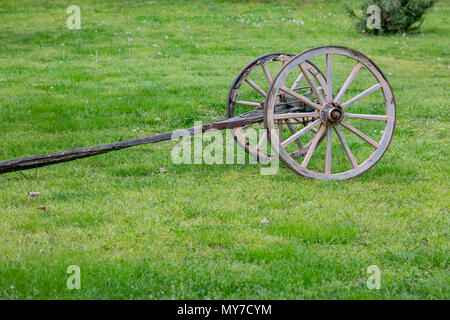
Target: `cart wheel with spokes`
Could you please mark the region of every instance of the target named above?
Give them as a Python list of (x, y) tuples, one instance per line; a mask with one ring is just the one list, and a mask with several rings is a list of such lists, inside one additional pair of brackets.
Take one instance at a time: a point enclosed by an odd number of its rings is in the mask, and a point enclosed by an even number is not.
[[(227, 117), (231, 118), (237, 115), (253, 110), (263, 109), (268, 90), (272, 83), (275, 74), (294, 57), (294, 55), (285, 53), (272, 53), (258, 57), (242, 69), (230, 87), (227, 99)], [(267, 135), (263, 122), (244, 127), (231, 129), (230, 130), (238, 145), (250, 154), (260, 160), (265, 161), (269, 160), (274, 156), (267, 141)], [(278, 134), (284, 135), (288, 135), (308, 125), (313, 119), (308, 116), (296, 118), (291, 121), (287, 119), (281, 119), (275, 123), (278, 129)], [(296, 107), (302, 111), (313, 111), (315, 110), (299, 102), (295, 99), (288, 95), (281, 92), (276, 95), (276, 108), (281, 109), (289, 106), (291, 110)], [(312, 89), (301, 72), (295, 79), (292, 79), (290, 87), (292, 91), (305, 96), (310, 96), (313, 94)], [(318, 84), (320, 91), (327, 84), (324, 76), (320, 70), (313, 64), (307, 61), (303, 64)], [(296, 157), (300, 157), (306, 154), (308, 146), (303, 146), (298, 139), (296, 142), (296, 150), (290, 152), (291, 156)], [(317, 132), (316, 128), (311, 129)], [(263, 133), (258, 135), (259, 131)]]
[[(362, 53), (349, 48), (337, 46), (325, 46), (304, 51), (287, 62), (274, 78), (265, 100), (264, 121), (272, 149), (289, 168), (299, 175), (310, 178), (325, 180), (343, 180), (358, 176), (373, 167), (382, 157), (389, 145), (394, 131), (396, 114), (394, 95), (388, 81), (378, 66)], [(281, 92), (304, 103), (313, 108), (314, 112), (281, 113), (276, 109)], [(286, 139), (278, 134), (278, 123), (280, 119), (296, 120), (310, 115), (313, 121), (300, 130), (294, 132)], [(290, 74), (298, 72), (298, 68), (312, 89), (315, 99), (296, 92), (290, 87), (288, 81)], [(294, 141), (306, 139), (307, 153), (299, 160), (294, 158), (289, 150)], [(326, 70), (326, 84), (322, 84), (313, 77), (306, 65), (312, 62)], [(312, 131), (318, 126), (317, 132)], [(321, 145), (322, 140), (327, 142)]]

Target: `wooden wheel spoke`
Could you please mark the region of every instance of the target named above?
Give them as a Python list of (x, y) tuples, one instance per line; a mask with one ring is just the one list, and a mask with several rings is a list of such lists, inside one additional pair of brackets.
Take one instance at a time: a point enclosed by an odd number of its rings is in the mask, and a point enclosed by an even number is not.
[(249, 78), (247, 78), (249, 77), (245, 78), (245, 81), (254, 89), (264, 97), (266, 97), (266, 95), (267, 95), (265, 91), (261, 89), (258, 85)]
[(281, 91), (302, 102), (309, 105), (310, 106), (317, 110), (320, 110), (320, 105), (317, 104), (304, 96), (299, 94), (292, 90), (284, 86), (280, 86), (280, 91)]
[(332, 81), (332, 56), (331, 54), (327, 54), (326, 57), (326, 71), (327, 83), (326, 94), (327, 102), (331, 102), (333, 100)]
[(341, 102), (343, 96), (355, 77), (356, 75), (359, 71), (362, 65), (359, 61), (355, 66), (351, 72), (349, 76), (344, 83), (343, 87), (341, 89), (335, 99), (336, 102), (340, 103), (340, 100)]
[(263, 66), (262, 64), (262, 68), (264, 72), (264, 73), (269, 85), (270, 86), (272, 82), (272, 77), (268, 68), (266, 64), (264, 64)]
[(248, 106), (259, 108), (262, 106), (261, 103), (245, 101), (241, 100), (237, 100), (236, 102), (235, 100), (235, 104), (243, 105)]
[(307, 70), (305, 65), (301, 64), (299, 66), (302, 71), (313, 92), (317, 98), (320, 104), (324, 104), (325, 103), (325, 99), (324, 98), (320, 92), (311, 75), (308, 70)]
[(326, 145), (326, 150), (325, 169), (325, 174), (331, 174), (331, 155), (332, 137), (332, 129), (333, 128), (329, 127), (327, 129), (327, 133), (326, 140), (327, 138)]
[(345, 152), (353, 167), (354, 168), (358, 168), (358, 165), (355, 158), (354, 157), (345, 140), (339, 127), (336, 127), (334, 128), (340, 142), (343, 147)]
[(379, 148), (379, 144), (371, 138), (366, 135), (360, 131), (349, 124), (343, 121), (341, 124), (350, 131), (365, 141), (371, 145), (375, 148)]
[(257, 150), (260, 150), (263, 146), (264, 142), (265, 143), (267, 139), (267, 131), (264, 131), (264, 132), (259, 141), (257, 145)]
[(389, 120), (387, 116), (379, 115), (363, 114), (345, 113), (344, 112), (344, 117), (347, 118), (353, 118), (357, 119), (372, 120), (385, 121)]
[(348, 106), (358, 101), (363, 98), (372, 93), (378, 89), (381, 88), (381, 84), (379, 82), (368, 89), (362, 92), (351, 99), (347, 101), (341, 105), (344, 110), (347, 106)]
[(281, 143), (281, 145), (283, 148), (285, 147), (304, 134), (310, 130), (314, 127), (321, 122), (320, 119), (318, 119), (313, 122), (299, 131), (294, 134)]
[(283, 137), (283, 124), (282, 120), (278, 120), (278, 129), (279, 141), (282, 141)]
[(315, 118), (319, 117), (319, 113), (317, 112), (305, 112), (301, 113), (285, 113), (275, 114), (273, 115), (273, 119), (291, 119), (296, 118), (315, 117)]
[(291, 85), (291, 90), (293, 90), (297, 87), (304, 77), (303, 73), (301, 72), (297, 78), (294, 82), (292, 86)]
[[(287, 126), (291, 133), (291, 134), (295, 134), (296, 132), (296, 131), (292, 125), (293, 124), (289, 123), (286, 119), (285, 122)], [(299, 138), (298, 137), (295, 141), (300, 151), (301, 149), (302, 151), (303, 147)]]
[[(300, 124), (304, 124), (305, 123), (301, 121), (297, 118), (293, 118), (294, 121)], [(312, 132), (317, 133), (318, 131), (317, 129), (313, 127), (311, 130)], [(307, 118), (308, 121), (313, 120), (308, 118)]]
[(316, 148), (319, 141), (322, 137), (327, 127), (325, 125), (321, 125), (321, 126), (319, 129), (319, 131), (314, 138), (311, 143), (301, 165), (302, 167), (306, 168), (310, 160), (312, 155)]
[[(371, 169), (383, 156), (390, 143), (395, 126), (396, 114), (395, 98), (388, 81), (372, 60), (363, 54), (353, 49), (340, 46), (322, 46), (307, 50), (292, 58), (276, 75), (272, 74), (272, 83), (264, 103), (264, 124), (267, 130), (267, 136), (276, 137), (273, 153), (290, 169), (301, 176), (321, 180), (344, 180), (356, 177)], [(322, 71), (310, 61), (320, 61)], [(363, 125), (376, 125), (377, 130), (370, 130)], [(343, 74), (339, 74), (346, 65), (350, 68)], [(283, 135), (279, 133), (282, 121)], [(379, 105), (384, 108), (374, 108)], [(364, 110), (363, 105), (369, 106)]]

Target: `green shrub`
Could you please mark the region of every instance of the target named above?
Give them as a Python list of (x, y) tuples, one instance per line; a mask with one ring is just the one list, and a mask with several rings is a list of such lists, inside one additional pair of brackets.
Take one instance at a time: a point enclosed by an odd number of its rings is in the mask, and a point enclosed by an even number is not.
[[(438, 0), (362, 0), (358, 3), (361, 10), (361, 16), (357, 15), (352, 8), (347, 5), (346, 7), (349, 14), (357, 19), (356, 26), (357, 30), (362, 33), (375, 34), (391, 34), (401, 32), (405, 32), (419, 28), (423, 21), (426, 10), (432, 7)], [(370, 23), (374, 22), (373, 10), (368, 12), (368, 8), (374, 5), (378, 6), (380, 9), (380, 13), (379, 28), (375, 28), (367, 26), (368, 18)]]

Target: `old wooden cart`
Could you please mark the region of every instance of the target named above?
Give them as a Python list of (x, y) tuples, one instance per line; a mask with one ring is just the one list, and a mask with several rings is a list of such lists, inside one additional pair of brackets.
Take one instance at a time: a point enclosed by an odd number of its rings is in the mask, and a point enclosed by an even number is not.
[[(307, 50), (297, 55), (282, 53), (273, 53), (262, 56), (249, 63), (239, 74), (232, 84), (227, 97), (227, 119), (184, 130), (184, 135), (191, 135), (211, 129), (230, 129), (237, 143), (249, 153), (261, 160), (268, 161), (275, 157), (279, 158), (286, 166), (299, 175), (313, 179), (330, 180), (343, 180), (358, 176), (373, 167), (382, 157), (389, 145), (394, 131), (396, 114), (394, 95), (388, 81), (378, 66), (362, 53), (349, 48), (338, 46), (326, 46)], [(124, 141), (103, 145), (4, 161), (0, 163), (0, 173), (29, 169), (96, 155), (133, 146), (163, 141), (172, 139), (173, 131), (138, 139)], [(265, 133), (255, 142), (248, 139), (245, 131), (260, 126), (265, 128)], [(254, 80), (264, 76), (266, 91), (259, 84)], [(344, 139), (343, 128), (351, 135)], [(367, 132), (365, 133), (356, 128), (357, 124)], [(340, 81), (341, 85), (335, 86)], [(365, 103), (360, 102), (364, 98)]]

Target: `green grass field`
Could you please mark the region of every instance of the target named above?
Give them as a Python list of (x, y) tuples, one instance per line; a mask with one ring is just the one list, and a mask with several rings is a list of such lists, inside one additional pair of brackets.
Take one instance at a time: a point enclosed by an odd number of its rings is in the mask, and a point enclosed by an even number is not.
[[(190, 126), (197, 120), (205, 122), (224, 118), (227, 89), (241, 68), (256, 57), (269, 52), (297, 52), (323, 45), (345, 45), (365, 53), (381, 67), (391, 83), (397, 100), (397, 126), (391, 146), (378, 164), (363, 176), (343, 182), (325, 182), (303, 179), (282, 165), (277, 176), (260, 176), (261, 165), (173, 165), (170, 156), (174, 141), (144, 146), (54, 166), (0, 176), (0, 299), (419, 299), (449, 299), (449, 139), (450, 3), (442, 0), (430, 11), (419, 33), (372, 38), (358, 34), (339, 1), (105, 1), (22, 1), (2, 0), (0, 4), (0, 160), (130, 139)], [(66, 8), (73, 3), (81, 7), (81, 30), (68, 30)], [(67, 266), (78, 265), (81, 269), (81, 290), (67, 290)], [(368, 290), (366, 267), (377, 264), (381, 271), (381, 290)], [(30, 191), (42, 193), (37, 199), (26, 195)], [(266, 227), (260, 222), (264, 217), (272, 223)], [(167, 168), (168, 173), (158, 174), (159, 167)], [(37, 209), (46, 205), (50, 210)]]

